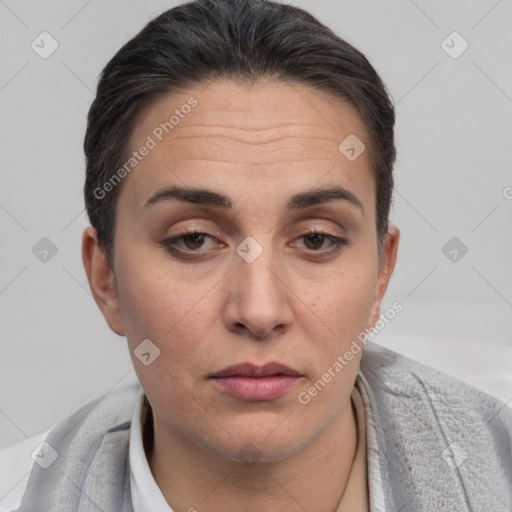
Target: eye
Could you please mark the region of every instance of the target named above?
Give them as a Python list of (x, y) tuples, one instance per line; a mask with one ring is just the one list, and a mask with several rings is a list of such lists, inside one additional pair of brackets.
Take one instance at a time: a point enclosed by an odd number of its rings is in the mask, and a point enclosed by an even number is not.
[[(217, 241), (215, 237), (207, 233), (196, 231), (187, 231), (165, 239), (160, 243), (168, 252), (177, 257), (186, 258), (191, 258), (203, 256), (208, 252), (208, 247), (204, 248), (208, 239), (214, 241), (212, 248), (224, 247), (227, 245)], [(304, 244), (307, 251), (311, 253), (312, 257), (324, 257), (334, 255), (340, 252), (345, 245), (348, 245), (348, 241), (344, 239), (320, 230), (313, 230), (307, 232), (300, 236), (298, 240), (304, 240)], [(322, 250), (325, 245), (326, 241), (330, 243), (330, 248)]]
[[(198, 251), (204, 246), (206, 239), (217, 240), (211, 235), (196, 231), (187, 231), (166, 239), (162, 241), (161, 245), (172, 254), (177, 255), (183, 254), (184, 255), (194, 253), (200, 254), (206, 251)], [(181, 247), (179, 242), (184, 243)]]
[[(342, 247), (348, 244), (347, 240), (322, 231), (314, 230), (305, 233), (298, 238), (304, 240), (304, 244), (307, 249), (317, 253), (330, 254), (335, 254), (341, 251)], [(321, 250), (327, 240), (328, 242), (329, 240), (331, 249), (329, 249), (322, 251)]]

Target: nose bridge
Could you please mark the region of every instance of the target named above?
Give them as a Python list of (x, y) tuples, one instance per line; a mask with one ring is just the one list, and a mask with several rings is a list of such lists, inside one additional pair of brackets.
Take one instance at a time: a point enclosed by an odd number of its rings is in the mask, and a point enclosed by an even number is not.
[(246, 237), (239, 245), (236, 250), (238, 257), (238, 262), (236, 259), (237, 273), (242, 290), (251, 295), (258, 295), (263, 294), (267, 300), (271, 299), (267, 295), (274, 295), (279, 292), (279, 281), (276, 276), (277, 271), (276, 267), (277, 259), (271, 242), (269, 238), (259, 237), (260, 241), (252, 237)]
[(252, 237), (247, 237), (236, 249), (237, 254), (232, 282), (230, 282), (232, 306), (236, 312), (236, 318), (231, 318), (237, 323), (242, 323), (255, 334), (260, 335), (268, 332), (278, 325), (287, 321), (284, 315), (287, 303), (287, 289), (279, 275), (279, 259), (271, 242), (268, 237), (261, 243)]

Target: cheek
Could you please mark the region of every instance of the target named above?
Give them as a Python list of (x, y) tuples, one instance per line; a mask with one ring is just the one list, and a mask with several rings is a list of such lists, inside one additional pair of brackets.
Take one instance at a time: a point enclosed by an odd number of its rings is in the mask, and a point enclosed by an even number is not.
[(127, 339), (132, 352), (142, 340), (149, 339), (158, 346), (165, 360), (174, 365), (184, 358), (191, 357), (209, 331), (216, 317), (213, 313), (212, 297), (207, 296), (207, 290), (192, 283), (188, 285), (171, 276), (162, 276), (142, 266), (119, 266), (119, 308), (123, 323), (127, 328)]
[(371, 310), (375, 288), (375, 278), (374, 269), (363, 265), (354, 265), (332, 277), (327, 287), (325, 282), (308, 292), (306, 304), (308, 304), (312, 315), (317, 316), (335, 344), (342, 340), (346, 341), (365, 329)]
[[(134, 368), (138, 378), (155, 408), (161, 411), (169, 410), (191, 414), (190, 407), (191, 396), (189, 392), (196, 384), (197, 375), (203, 375), (202, 356), (209, 351), (204, 348), (215, 317), (205, 309), (205, 305), (200, 299), (205, 294), (196, 289), (179, 289), (174, 285), (169, 285), (170, 279), (166, 280), (145, 273), (139, 273), (131, 271), (125, 287), (120, 287), (119, 294), (122, 299), (120, 308), (123, 321), (131, 327), (126, 336)], [(154, 343), (160, 352), (156, 358), (148, 365), (136, 356), (142, 352), (138, 348), (142, 341), (148, 339)], [(199, 418), (200, 414), (197, 410), (193, 415)]]
[(339, 412), (335, 404), (343, 404), (349, 394), (356, 376), (363, 350), (361, 334), (365, 332), (371, 309), (374, 287), (374, 274), (372, 268), (354, 264), (349, 272), (338, 275), (329, 286), (310, 291), (308, 298), (310, 307), (304, 309), (305, 317), (301, 319), (302, 327), (309, 330), (306, 336), (308, 345), (305, 350), (309, 355), (312, 371), (309, 380), (301, 390), (302, 394), (297, 397), (300, 405), (307, 403), (310, 417), (316, 415), (332, 419)]

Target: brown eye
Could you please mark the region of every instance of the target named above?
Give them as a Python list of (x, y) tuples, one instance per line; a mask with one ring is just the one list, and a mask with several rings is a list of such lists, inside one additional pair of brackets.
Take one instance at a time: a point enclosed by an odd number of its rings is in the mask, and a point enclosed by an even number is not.
[(322, 246), (326, 239), (326, 235), (324, 235), (320, 233), (311, 233), (309, 234), (304, 236), (305, 244), (308, 248), (309, 249), (317, 250), (322, 248)]
[(192, 234), (185, 235), (181, 237), (184, 243), (187, 248), (193, 250), (201, 248), (204, 243), (205, 239), (205, 235), (201, 233), (190, 233)]
[[(320, 231), (310, 231), (303, 234), (299, 239), (304, 241), (303, 242), (306, 253), (309, 252), (308, 257), (319, 259), (320, 258), (327, 258), (336, 255), (342, 250), (344, 246), (349, 245), (348, 240)], [(330, 246), (324, 247), (327, 239), (330, 242)]]
[[(165, 239), (161, 242), (163, 248), (174, 256), (184, 259), (191, 259), (205, 256), (212, 251), (206, 250), (208, 249), (225, 247), (225, 244), (219, 243), (215, 237), (206, 233), (191, 231), (187, 232), (184, 232), (172, 237)], [(209, 248), (207, 243), (208, 239), (212, 242), (212, 246)]]

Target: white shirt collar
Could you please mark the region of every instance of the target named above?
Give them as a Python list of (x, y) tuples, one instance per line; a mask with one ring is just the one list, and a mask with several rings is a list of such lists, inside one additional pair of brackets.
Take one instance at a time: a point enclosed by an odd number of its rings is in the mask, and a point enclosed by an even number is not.
[(373, 396), (370, 386), (359, 368), (355, 384), (359, 391), (363, 402), (365, 413), (366, 436), (367, 450), (367, 472), (369, 495), (370, 512), (386, 512), (385, 505), (385, 501), (380, 467), (381, 453), (378, 445), (375, 418), (372, 408), (376, 406), (372, 402)]
[(141, 422), (141, 413), (145, 392), (141, 390), (134, 412), (132, 419), (129, 446), (130, 477), (133, 512), (174, 512), (167, 503), (151, 472), (145, 453), (143, 446)]

